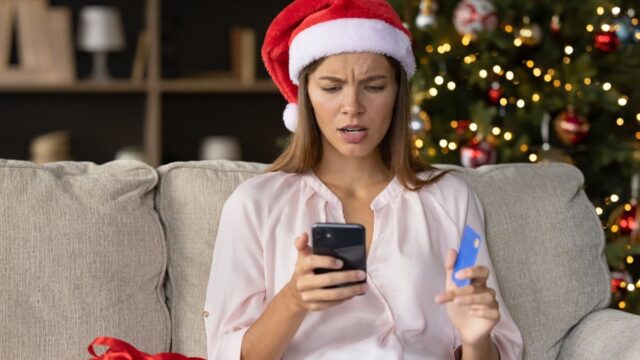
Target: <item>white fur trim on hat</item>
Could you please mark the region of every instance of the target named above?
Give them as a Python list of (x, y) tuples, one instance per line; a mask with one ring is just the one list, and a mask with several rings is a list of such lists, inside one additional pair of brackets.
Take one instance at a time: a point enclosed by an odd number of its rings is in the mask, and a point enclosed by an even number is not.
[(343, 53), (366, 52), (388, 55), (399, 61), (407, 74), (408, 78), (412, 77), (416, 69), (416, 65), (410, 38), (402, 31), (382, 20), (358, 18), (343, 18), (316, 24), (300, 32), (293, 40), (289, 49), (289, 73), (291, 81), (299, 86), (299, 76), (302, 69), (315, 60), (328, 56)]
[(291, 133), (296, 131), (298, 116), (298, 108), (297, 104), (289, 103), (286, 107), (283, 114), (283, 119), (286, 127)]

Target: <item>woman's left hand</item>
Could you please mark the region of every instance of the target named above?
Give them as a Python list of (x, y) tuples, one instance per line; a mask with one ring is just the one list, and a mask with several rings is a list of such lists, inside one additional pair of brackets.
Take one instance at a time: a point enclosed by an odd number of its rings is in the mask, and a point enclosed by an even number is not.
[(463, 344), (476, 345), (490, 341), (490, 335), (491, 331), (500, 319), (499, 307), (494, 290), (487, 287), (487, 280), (489, 276), (489, 268), (482, 266), (476, 266), (459, 271), (458, 279), (471, 279), (471, 285), (460, 288), (451, 280), (453, 269), (457, 254), (456, 250), (449, 250), (446, 260), (446, 283), (445, 292), (436, 296), (436, 302), (440, 304), (446, 304), (449, 318), (460, 335)]

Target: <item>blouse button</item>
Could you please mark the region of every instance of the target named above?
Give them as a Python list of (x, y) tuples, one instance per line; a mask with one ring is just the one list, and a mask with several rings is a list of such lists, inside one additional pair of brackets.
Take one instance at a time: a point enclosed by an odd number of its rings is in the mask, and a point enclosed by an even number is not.
[(209, 314), (209, 312), (205, 310), (203, 313), (203, 316), (206, 318), (208, 318)]

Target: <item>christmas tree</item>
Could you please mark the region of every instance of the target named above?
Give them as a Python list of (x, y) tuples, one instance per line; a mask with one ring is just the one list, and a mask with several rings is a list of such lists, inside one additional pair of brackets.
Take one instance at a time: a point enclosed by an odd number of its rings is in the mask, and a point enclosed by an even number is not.
[(638, 176), (640, 157), (640, 88), (635, 84), (640, 84), (640, 1), (569, 0), (565, 1), (468, 0), (456, 1), (414, 0), (390, 0), (414, 35), (414, 49), (418, 62), (418, 70), (412, 82), (414, 101), (412, 128), (416, 153), (432, 163), (456, 163), (471, 167), (494, 163), (521, 162), (566, 162), (576, 165), (586, 177), (586, 191), (603, 223), (607, 237), (606, 255), (612, 272), (612, 307), (640, 314), (640, 259), (640, 235), (637, 231)]

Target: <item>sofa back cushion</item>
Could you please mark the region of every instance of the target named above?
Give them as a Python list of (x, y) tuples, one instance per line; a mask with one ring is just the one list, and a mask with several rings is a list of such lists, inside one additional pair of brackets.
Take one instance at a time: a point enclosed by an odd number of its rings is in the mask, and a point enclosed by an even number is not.
[(87, 345), (97, 336), (112, 336), (126, 340), (146, 352), (168, 351), (170, 343), (170, 318), (164, 299), (163, 280), (166, 264), (166, 251), (162, 229), (153, 202), (153, 191), (158, 176), (153, 168), (139, 162), (119, 161), (102, 165), (80, 162), (59, 162), (40, 166), (27, 161), (0, 160), (0, 347), (3, 359), (88, 359)]
[(214, 243), (222, 208), (227, 198), (241, 182), (259, 173), (266, 165), (221, 160), (217, 161), (176, 162), (159, 167), (160, 181), (156, 193), (156, 206), (164, 228), (169, 254), (167, 277), (165, 282), (167, 301), (172, 316), (172, 342), (171, 351), (193, 356), (206, 357), (206, 344), (203, 314), (204, 302), (210, 269)]
[[(456, 169), (477, 192), (485, 211), (487, 241), (505, 302), (522, 333), (525, 344), (525, 359), (555, 359), (562, 341), (571, 327), (592, 310), (606, 307), (609, 301), (608, 272), (602, 253), (604, 242), (601, 226), (593, 207), (582, 190), (584, 177), (575, 167), (559, 164), (542, 165), (524, 164), (508, 164), (483, 167), (473, 170), (452, 166), (441, 167)], [(240, 182), (260, 172), (265, 166), (236, 162), (194, 162), (183, 164), (170, 164), (160, 169), (161, 179), (156, 201), (165, 227), (169, 249), (169, 276), (167, 280), (167, 295), (173, 319), (173, 350), (201, 356), (206, 354), (204, 323), (202, 315), (211, 258), (220, 212), (227, 197)]]

